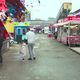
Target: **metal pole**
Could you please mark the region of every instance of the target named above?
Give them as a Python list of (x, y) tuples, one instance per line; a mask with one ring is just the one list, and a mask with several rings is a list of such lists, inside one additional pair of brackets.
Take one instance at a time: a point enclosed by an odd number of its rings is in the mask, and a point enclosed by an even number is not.
[(70, 22), (68, 26), (69, 26), (68, 38), (69, 38), (68, 40), (69, 46), (70, 48), (71, 46), (70, 41), (69, 34), (70, 36)]

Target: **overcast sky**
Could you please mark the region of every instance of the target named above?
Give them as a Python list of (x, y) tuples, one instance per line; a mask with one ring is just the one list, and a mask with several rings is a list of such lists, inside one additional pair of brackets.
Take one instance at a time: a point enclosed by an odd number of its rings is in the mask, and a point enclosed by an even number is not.
[(72, 2), (72, 11), (70, 12), (72, 12), (80, 8), (80, 0), (40, 0), (40, 4), (39, 5), (38, 0), (25, 0), (25, 4), (28, 10), (31, 11), (31, 18), (34, 19), (38, 18), (46, 20), (47, 19), (49, 18), (47, 17), (54, 17), (55, 18), (56, 17), (59, 10), (63, 2)]

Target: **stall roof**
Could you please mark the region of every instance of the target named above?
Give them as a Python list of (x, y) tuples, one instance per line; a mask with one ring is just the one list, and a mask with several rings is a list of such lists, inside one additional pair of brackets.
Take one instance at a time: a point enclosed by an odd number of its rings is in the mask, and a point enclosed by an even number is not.
[(68, 24), (78, 24), (79, 26), (80, 22), (80, 21), (79, 21), (71, 20), (73, 21), (69, 21)]
[[(24, 18), (25, 14), (25, 10), (27, 10), (25, 6), (25, 5), (22, 4), (21, 0), (6, 0), (7, 4), (9, 8), (9, 12), (11, 12), (12, 13), (14, 18), (15, 18), (15, 22), (17, 19), (17, 21), (22, 22), (26, 19)], [(10, 6), (9, 7), (9, 5), (10, 5)]]
[(68, 22), (63, 22), (61, 23), (57, 23), (52, 26), (62, 26), (68, 24)]
[(79, 21), (72, 20), (70, 21), (59, 23), (54, 24), (53, 26), (61, 26), (69, 24), (71, 24), (75, 25), (75, 24), (79, 25), (80, 23), (80, 21)]
[(19, 1), (21, 0), (6, 0), (6, 1), (14, 6), (18, 7), (18, 8), (22, 7), (24, 11), (26, 9), (24, 5)]

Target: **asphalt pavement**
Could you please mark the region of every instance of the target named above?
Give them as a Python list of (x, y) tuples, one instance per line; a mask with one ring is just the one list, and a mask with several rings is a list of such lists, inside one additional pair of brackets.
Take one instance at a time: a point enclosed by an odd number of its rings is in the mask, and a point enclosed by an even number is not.
[(34, 50), (36, 56), (36, 60), (30, 60), (32, 61), (27, 60), (29, 55), (28, 54), (28, 48), (27, 50), (25, 58), (25, 60), (21, 60), (19, 55), (20, 45), (21, 44), (15, 44), (14, 46), (10, 47), (10, 49), (3, 54), (3, 64), (0, 64), (0, 80), (80, 80), (80, 55), (77, 54), (71, 50), (66, 46), (58, 42), (54, 39), (46, 37), (48, 36), (46, 35), (40, 34), (36, 34), (37, 38), (35, 42), (36, 42)]

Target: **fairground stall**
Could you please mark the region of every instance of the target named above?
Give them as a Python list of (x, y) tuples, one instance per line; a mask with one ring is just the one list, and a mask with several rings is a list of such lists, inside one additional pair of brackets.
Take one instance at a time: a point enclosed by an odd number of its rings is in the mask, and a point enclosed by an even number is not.
[[(4, 24), (4, 25), (8, 33), (9, 33), (10, 39), (15, 40), (19, 37), (16, 37), (16, 36), (18, 32), (17, 31), (19, 31), (20, 28), (20, 34), (22, 35), (21, 31), (23, 30), (23, 27), (20, 27), (24, 25), (20, 24), (22, 25), (17, 25), (15, 24), (24, 23), (25, 19), (25, 14), (29, 13), (28, 12), (28, 11), (25, 7), (25, 0), (6, 0), (6, 2), (8, 9), (6, 13), (7, 17), (7, 19)], [(26, 21), (25, 24), (24, 28), (26, 28)], [(18, 29), (19, 30), (17, 30), (17, 29)], [(18, 36), (19, 36), (19, 35), (18, 34)], [(19, 40), (20, 40), (20, 39), (19, 38)]]
[(28, 29), (30, 27), (28, 22), (14, 22), (14, 39), (19, 43), (21, 43), (22, 39), (22, 35), (23, 37), (26, 33), (27, 31), (27, 27)]
[(64, 44), (66, 44), (70, 46), (75, 45), (73, 46), (80, 45), (80, 17), (73, 16), (69, 16), (71, 17), (67, 17), (66, 20), (65, 18), (63, 23), (61, 23), (55, 24), (53, 25), (58, 26), (58, 33), (57, 40), (63, 43)]
[(58, 24), (50, 24), (49, 26), (49, 30), (52, 34), (52, 38), (53, 36), (56, 40), (57, 38), (57, 34)]

